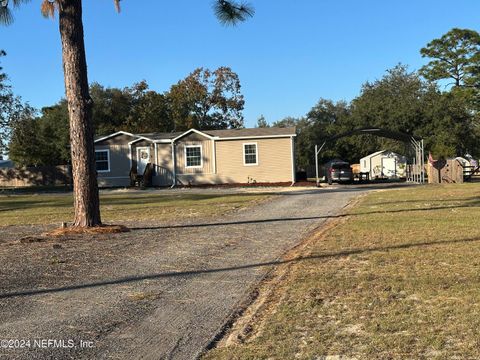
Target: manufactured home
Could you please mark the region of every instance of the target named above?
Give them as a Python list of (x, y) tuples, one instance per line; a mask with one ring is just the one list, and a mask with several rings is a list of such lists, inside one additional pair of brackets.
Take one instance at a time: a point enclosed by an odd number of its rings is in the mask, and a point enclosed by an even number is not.
[(360, 160), (360, 172), (365, 173), (369, 173), (370, 179), (377, 179), (381, 178), (386, 179), (404, 178), (406, 175), (406, 163), (407, 165), (406, 157), (391, 151), (382, 150), (368, 155)]
[(294, 146), (295, 128), (274, 128), (212, 130), (201, 130), (191, 129), (184, 132), (134, 134), (122, 131), (95, 139), (95, 153), (99, 187), (107, 187), (128, 186), (132, 184), (132, 173), (142, 175), (149, 172), (152, 185), (159, 186), (246, 183), (295, 183), (295, 150)]

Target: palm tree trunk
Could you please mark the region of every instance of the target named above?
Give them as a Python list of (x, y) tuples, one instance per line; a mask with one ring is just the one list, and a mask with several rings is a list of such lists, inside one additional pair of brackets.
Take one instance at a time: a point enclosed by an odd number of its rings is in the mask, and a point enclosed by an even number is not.
[(99, 195), (96, 174), (94, 143), (94, 131), (92, 121), (92, 102), (89, 93), (82, 18), (82, 0), (59, 0), (59, 23), (62, 46), (64, 76), (70, 123), (70, 135), (74, 198), (74, 209), (75, 213), (74, 226), (81, 227), (101, 226), (101, 221), (99, 205)]

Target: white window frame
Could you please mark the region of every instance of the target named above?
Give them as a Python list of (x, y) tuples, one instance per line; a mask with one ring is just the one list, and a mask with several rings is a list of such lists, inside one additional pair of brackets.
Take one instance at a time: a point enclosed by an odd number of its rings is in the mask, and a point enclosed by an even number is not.
[[(106, 170), (96, 170), (98, 174), (99, 173), (105, 173), (110, 172), (111, 169), (110, 164), (110, 150), (108, 149), (96, 149), (95, 151), (95, 155), (98, 152), (106, 152), (107, 154), (107, 161), (108, 169)], [(97, 162), (96, 158), (95, 160), (95, 164)], [(103, 159), (102, 161), (104, 161)]]
[[(189, 169), (198, 168), (203, 168), (203, 152), (202, 145), (185, 145), (184, 148), (184, 154), (185, 164), (185, 168)], [(200, 165), (190, 166), (187, 165), (187, 149), (189, 148), (200, 148)]]
[[(242, 144), (243, 150), (243, 165), (246, 166), (258, 166), (259, 160), (258, 148), (258, 144), (255, 142), (250, 142), (248, 143), (244, 143)], [(245, 150), (245, 146), (248, 145), (255, 145), (255, 149), (256, 161), (255, 163), (249, 163), (247, 164), (245, 160), (246, 155)]]

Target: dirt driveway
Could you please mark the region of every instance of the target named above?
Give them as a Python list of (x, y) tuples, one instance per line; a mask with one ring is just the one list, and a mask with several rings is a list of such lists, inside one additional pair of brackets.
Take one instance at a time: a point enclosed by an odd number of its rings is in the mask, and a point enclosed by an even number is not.
[(21, 340), (8, 343), (13, 349), (6, 349), (7, 342), (1, 342), (0, 358), (43, 359), (47, 358), (164, 359), (191, 359), (197, 357), (219, 331), (232, 313), (246, 298), (252, 288), (285, 252), (296, 244), (310, 231), (322, 225), (325, 220), (339, 213), (351, 199), (366, 190), (361, 188), (339, 188), (291, 191), (255, 206), (217, 219), (198, 223), (159, 224), (140, 226), (130, 233), (97, 236), (91, 239), (73, 239), (60, 243), (0, 244), (0, 339)]

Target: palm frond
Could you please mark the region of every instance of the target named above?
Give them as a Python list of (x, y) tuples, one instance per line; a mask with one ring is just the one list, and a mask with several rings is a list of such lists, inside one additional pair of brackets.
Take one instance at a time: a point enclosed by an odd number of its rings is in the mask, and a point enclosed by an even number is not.
[(117, 12), (120, 13), (121, 9), (120, 4), (120, 0), (114, 0), (114, 5)]
[(10, 25), (13, 21), (14, 20), (10, 7), (11, 4), (13, 4), (13, 7), (17, 7), (21, 5), (22, 3), (26, 3), (30, 1), (31, 0), (0, 0), (0, 25)]
[[(31, 0), (14, 0), (12, 1), (14, 6), (14, 7), (18, 7), (19, 6), (23, 3), (27, 3)], [(8, 0), (5, 1), (8, 3)]]
[[(9, 8), (8, 7), (8, 2), (6, 1), (2, 1), (0, 4), (0, 24), (7, 25), (7, 26), (11, 24), (13, 21), (13, 17), (11, 12)], [(5, 5), (3, 4), (6, 3)]]
[(41, 14), (46, 18), (54, 18), (55, 13), (57, 5), (58, 5), (56, 1), (54, 0), (43, 0), (41, 6)]
[(249, 4), (244, 2), (240, 3), (234, 1), (220, 0), (215, 0), (213, 6), (214, 12), (216, 16), (222, 24), (227, 25), (235, 25), (239, 22), (243, 22), (249, 17), (253, 16), (255, 12), (254, 8)]

